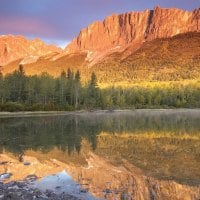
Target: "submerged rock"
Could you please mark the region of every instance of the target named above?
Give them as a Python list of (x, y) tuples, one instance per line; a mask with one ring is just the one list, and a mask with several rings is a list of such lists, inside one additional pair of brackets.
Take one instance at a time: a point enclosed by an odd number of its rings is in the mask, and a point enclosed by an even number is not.
[(2, 181), (6, 179), (9, 179), (12, 175), (12, 173), (2, 173), (4, 174), (0, 174), (0, 181)]

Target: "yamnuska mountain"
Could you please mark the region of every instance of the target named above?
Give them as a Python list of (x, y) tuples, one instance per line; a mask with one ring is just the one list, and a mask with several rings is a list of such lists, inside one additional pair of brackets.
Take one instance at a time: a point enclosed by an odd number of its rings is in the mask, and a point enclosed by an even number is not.
[(47, 72), (53, 76), (57, 76), (64, 70), (70, 68), (75, 70), (80, 69), (83, 81), (87, 80), (93, 70), (97, 75), (99, 82), (104, 83), (139, 80), (145, 80), (149, 81), (158, 80), (164, 81), (190, 79), (200, 79), (200, 7), (191, 12), (173, 8), (169, 9), (157, 7), (153, 10), (147, 10), (140, 12), (131, 12), (118, 15), (114, 14), (108, 17), (102, 22), (98, 21), (93, 23), (86, 28), (80, 31), (80, 34), (63, 50), (53, 46), (48, 46), (38, 39), (30, 41), (21, 36), (13, 36), (9, 35), (0, 37), (0, 63), (3, 74), (13, 72), (21, 64), (23, 65), (27, 75), (39, 74), (43, 72)]

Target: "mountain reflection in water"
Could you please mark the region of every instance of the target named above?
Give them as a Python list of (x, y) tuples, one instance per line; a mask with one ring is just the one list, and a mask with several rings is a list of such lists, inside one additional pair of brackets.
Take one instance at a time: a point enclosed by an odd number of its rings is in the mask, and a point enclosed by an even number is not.
[[(127, 168), (135, 167), (141, 170), (144, 175), (160, 181), (171, 180), (184, 185), (199, 187), (200, 179), (200, 110), (188, 111), (181, 110), (179, 111), (143, 111), (111, 113), (90, 113), (61, 116), (35, 117), (13, 118), (0, 118), (0, 148), (2, 153), (8, 152), (11, 153), (20, 160), (25, 156), (32, 156), (43, 162), (52, 159), (56, 159), (61, 162), (78, 167), (88, 168), (96, 164), (89, 162), (91, 154), (96, 158), (108, 160), (111, 166), (118, 168), (122, 167)], [(80, 177), (80, 173), (76, 173), (77, 182)], [(92, 175), (95, 176), (95, 170)], [(123, 183), (126, 180), (122, 179)]]

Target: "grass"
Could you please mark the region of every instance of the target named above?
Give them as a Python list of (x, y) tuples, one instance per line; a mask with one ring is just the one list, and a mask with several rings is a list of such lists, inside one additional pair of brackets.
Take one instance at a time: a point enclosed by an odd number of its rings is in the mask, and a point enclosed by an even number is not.
[(125, 88), (139, 87), (148, 88), (160, 87), (163, 88), (170, 88), (172, 84), (173, 85), (185, 85), (183, 86), (190, 85), (195, 85), (200, 87), (200, 79), (196, 79), (198, 80), (190, 80), (172, 81), (131, 81), (133, 82), (124, 81), (116, 82), (112, 84), (108, 83), (98, 83), (98, 86), (102, 89), (111, 87), (118, 88), (118, 87)]
[(133, 138), (142, 139), (152, 139), (167, 138), (171, 138), (183, 140), (200, 140), (200, 135), (198, 134), (190, 134), (182, 132), (182, 133), (167, 132), (161, 131), (163, 132), (158, 131), (160, 132), (140, 132), (134, 133), (130, 132), (118, 133), (110, 133), (102, 132), (97, 136), (99, 137), (103, 136), (110, 137), (116, 137), (126, 139), (135, 139)]

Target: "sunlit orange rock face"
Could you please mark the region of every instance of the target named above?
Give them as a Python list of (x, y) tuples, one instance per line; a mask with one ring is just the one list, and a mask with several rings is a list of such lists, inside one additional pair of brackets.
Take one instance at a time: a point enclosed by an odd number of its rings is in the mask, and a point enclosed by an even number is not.
[[(1, 162), (7, 162), (0, 166), (0, 174), (7, 173), (12, 173), (12, 177), (4, 182), (15, 181), (19, 181), (24, 179), (30, 175), (35, 175), (40, 179), (46, 176), (58, 173), (65, 170), (71, 175), (73, 179), (92, 194), (101, 199), (113, 200), (114, 199), (119, 200), (124, 199), (147, 200), (199, 200), (200, 196), (200, 187), (198, 186), (183, 185), (171, 180), (159, 180), (145, 175), (143, 171), (123, 159), (123, 166), (114, 166), (109, 161), (90, 152), (87, 158), (87, 165), (83, 166), (75, 164), (69, 162), (65, 163), (59, 161), (55, 159), (47, 159), (42, 162), (37, 159), (42, 157), (45, 158), (45, 153), (29, 151), (27, 154), (33, 154), (37, 157), (29, 156), (23, 156), (24, 161), (30, 162), (30, 165), (26, 166), (10, 154), (0, 154)], [(61, 155), (65, 153), (56, 151)], [(48, 155), (53, 155), (54, 151), (53, 151)]]
[[(197, 9), (191, 12), (173, 8), (169, 9), (157, 7), (153, 10), (147, 10), (140, 12), (131, 12), (118, 15), (114, 14), (106, 18), (103, 22), (97, 21), (81, 31), (77, 38), (76, 38), (66, 47), (64, 51), (52, 45), (47, 45), (38, 39), (32, 40), (28, 40), (21, 36), (0, 36), (0, 65), (5, 66), (2, 69), (4, 75), (11, 72), (18, 68), (19, 64), (27, 65), (31, 66), (25, 71), (29, 74), (38, 74), (47, 70), (51, 75), (60, 74), (60, 71), (65, 70), (72, 66), (80, 67), (81, 66), (92, 66), (108, 58), (113, 53), (118, 52), (122, 53), (121, 58), (117, 59), (120, 60), (134, 54), (136, 50), (140, 49), (143, 43), (157, 39), (164, 38), (170, 38), (176, 35), (191, 32), (200, 32), (200, 8)], [(77, 58), (73, 60), (81, 60), (81, 63), (77, 64), (66, 59), (67, 57), (74, 56), (74, 52)], [(55, 70), (55, 66), (64, 66), (64, 68)], [(43, 58), (41, 57), (48, 55), (48, 57)], [(45, 63), (49, 60), (48, 64)], [(84, 53), (84, 58), (82, 58)]]
[(22, 58), (31, 57), (26, 59), (32, 60), (36, 60), (38, 56), (40, 56), (55, 52), (61, 52), (61, 49), (56, 47), (52, 45), (47, 45), (39, 39), (37, 39), (29, 40), (22, 36), (5, 35), (7, 36), (0, 36), (0, 65), (3, 65), (8, 64), (8, 63)]
[(142, 12), (133, 12), (117, 15), (115, 14), (106, 18), (102, 23), (98, 21), (92, 24), (85, 29), (81, 30), (79, 36), (73, 40), (71, 44), (66, 47), (66, 51), (70, 52), (85, 51), (96, 53), (103, 53), (108, 52), (119, 51), (124, 49), (131, 45), (136, 49), (145, 41), (150, 41), (157, 38), (162, 38), (171, 37), (178, 34), (182, 33), (198, 31), (200, 30), (200, 9), (197, 9), (192, 12), (190, 12), (178, 9), (166, 9), (157, 7), (153, 10), (146, 10)]

